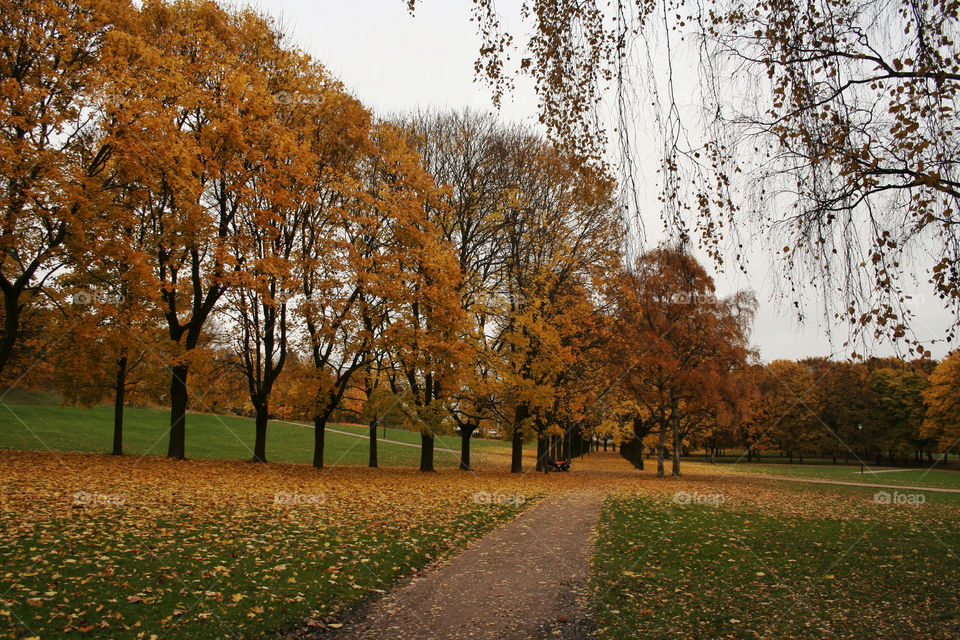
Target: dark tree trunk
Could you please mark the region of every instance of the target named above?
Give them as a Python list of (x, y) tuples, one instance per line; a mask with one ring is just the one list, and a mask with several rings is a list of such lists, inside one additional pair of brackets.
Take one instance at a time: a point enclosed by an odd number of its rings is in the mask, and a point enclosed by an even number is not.
[(0, 372), (2, 372), (9, 359), (18, 338), (19, 330), (20, 307), (19, 303), (21, 290), (14, 287), (9, 288), (5, 288), (3, 292), (4, 302), (4, 319), (3, 334), (0, 338)]
[(672, 476), (681, 476), (680, 467), (680, 439), (678, 426), (675, 421), (673, 421), (672, 430)]
[(326, 422), (326, 416), (314, 416), (314, 447), (313, 468), (322, 469), (324, 465), (325, 426)]
[(171, 421), (170, 436), (167, 457), (175, 459), (185, 459), (185, 415), (188, 401), (187, 386), (188, 364), (178, 364), (172, 368), (170, 389), (171, 405)]
[(265, 400), (255, 403), (255, 441), (253, 459), (254, 462), (266, 462), (265, 450), (269, 411), (267, 402)]
[(523, 420), (527, 417), (527, 409), (525, 405), (519, 405), (516, 410), (514, 429), (513, 428), (511, 459), (511, 473), (522, 473), (523, 434), (522, 429)]
[(471, 447), (471, 441), (472, 435), (478, 427), (474, 425), (460, 425), (461, 431), (460, 435), (461, 439), (461, 452), (459, 470), (471, 471), (470, 455)]
[(369, 453), (368, 466), (372, 468), (378, 468), (377, 433), (377, 424), (378, 420), (375, 416), (369, 423)]
[(114, 419), (113, 442), (112, 455), (123, 455), (123, 417), (125, 398), (127, 365), (128, 361), (127, 356), (122, 356), (117, 361), (117, 370), (115, 386)]
[(664, 464), (664, 455), (666, 436), (666, 429), (665, 425), (661, 425), (658, 443), (656, 450), (657, 462), (657, 477), (664, 477), (665, 473)]
[(434, 435), (421, 432), (421, 447), (420, 472), (434, 472)]
[(546, 471), (546, 466), (545, 462), (549, 454), (547, 439), (544, 435), (538, 433), (537, 444), (537, 455), (535, 471)]

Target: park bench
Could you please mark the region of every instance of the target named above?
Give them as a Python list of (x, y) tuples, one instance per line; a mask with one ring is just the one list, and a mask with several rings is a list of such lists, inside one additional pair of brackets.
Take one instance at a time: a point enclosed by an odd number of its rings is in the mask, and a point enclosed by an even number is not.
[(548, 459), (546, 462), (547, 466), (550, 471), (559, 471), (568, 472), (570, 469), (570, 462), (567, 460), (552, 460)]

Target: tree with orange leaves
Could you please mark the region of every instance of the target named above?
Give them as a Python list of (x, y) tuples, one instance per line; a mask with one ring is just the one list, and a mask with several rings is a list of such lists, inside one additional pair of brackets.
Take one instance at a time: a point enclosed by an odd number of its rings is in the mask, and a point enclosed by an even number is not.
[(726, 403), (725, 392), (730, 386), (727, 379), (736, 368), (742, 368), (750, 355), (748, 336), (755, 306), (752, 294), (741, 293), (724, 300), (717, 298), (712, 280), (701, 265), (682, 247), (661, 247), (638, 257), (633, 269), (623, 273), (613, 292), (616, 300), (616, 330), (610, 344), (610, 363), (613, 377), (631, 399), (644, 408), (644, 416), (656, 434), (657, 475), (664, 476), (664, 457), (669, 437), (673, 460), (672, 475), (680, 475), (680, 450), (689, 444), (691, 438), (716, 422)]
[(64, 244), (69, 234), (111, 198), (105, 186), (112, 180), (108, 164), (115, 150), (112, 145), (96, 134), (96, 118), (91, 115), (106, 78), (103, 59), (110, 44), (111, 32), (131, 18), (131, 5), (123, 0), (5, 0), (0, 3), (0, 149), (0, 172), (3, 176), (0, 198), (3, 221), (0, 230), (0, 285), (2, 324), (0, 331), (0, 373), (9, 362), (19, 341), (22, 316), (41, 299), (42, 291), (64, 264)]

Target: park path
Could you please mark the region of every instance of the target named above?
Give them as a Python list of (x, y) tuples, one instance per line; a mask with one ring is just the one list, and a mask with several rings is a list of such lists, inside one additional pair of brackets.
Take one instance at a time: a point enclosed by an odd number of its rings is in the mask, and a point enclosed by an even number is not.
[(903, 485), (893, 485), (846, 481), (810, 478), (803, 478), (769, 475), (756, 475), (754, 476), (746, 474), (740, 477), (751, 477), (770, 480), (831, 485), (850, 486), (898, 490), (922, 491), (940, 493), (960, 493), (960, 489), (926, 487)]
[(515, 519), (468, 546), (462, 553), (358, 612), (338, 631), (323, 637), (340, 640), (393, 639), (445, 640), (450, 639), (528, 640), (542, 638), (562, 638), (572, 640), (589, 636), (590, 626), (583, 604), (593, 546), (593, 530), (604, 493), (595, 489), (556, 494), (528, 509)]

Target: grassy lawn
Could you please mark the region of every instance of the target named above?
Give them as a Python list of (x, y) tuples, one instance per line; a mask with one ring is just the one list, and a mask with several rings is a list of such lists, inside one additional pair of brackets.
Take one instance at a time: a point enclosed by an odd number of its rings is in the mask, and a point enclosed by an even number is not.
[[(378, 437), (383, 437), (390, 440), (420, 445), (420, 437), (418, 432), (388, 427), (387, 429), (378, 428)], [(471, 439), (471, 452), (490, 453), (502, 453), (505, 448), (509, 449), (509, 443), (499, 440), (475, 437)], [(461, 444), (460, 436), (456, 433), (439, 435), (435, 438), (435, 447), (449, 449), (459, 452)], [(366, 436), (369, 432), (369, 428), (364, 426), (352, 424), (337, 424), (334, 428)], [(534, 451), (536, 450), (535, 442), (525, 444), (525, 448)]]
[(755, 463), (721, 464), (710, 465), (700, 462), (688, 462), (684, 461), (681, 468), (719, 474), (737, 474), (781, 476), (795, 478), (805, 478), (901, 486), (913, 486), (937, 488), (960, 489), (960, 472), (935, 469), (910, 469), (876, 466), (868, 466), (862, 475), (858, 467), (834, 465), (791, 465)]
[(477, 491), (523, 491), (528, 505), (538, 497), (531, 479), (448, 472), (426, 476), (410, 470), (333, 469), (320, 473), (307, 466), (197, 460), (180, 462), (163, 459), (6, 451), (0, 454), (3, 508), (0, 512), (0, 563), (0, 637), (203, 638), (270, 637), (310, 620), (312, 625), (328, 622), (330, 615), (392, 585), (433, 558), (446, 554), (515, 515), (522, 505), (487, 503), (473, 499)]
[(960, 501), (954, 496), (917, 506), (875, 504), (872, 490), (860, 488), (831, 488), (726, 479), (706, 486), (689, 481), (661, 484), (658, 492), (640, 491), (609, 497), (602, 508), (593, 585), (600, 639), (653, 638), (955, 638), (960, 636), (960, 601), (956, 596), (956, 551), (960, 551)]
[[(81, 452), (109, 452), (111, 447), (113, 407), (101, 406), (88, 409), (41, 404), (24, 404), (0, 403), (0, 449), (76, 451)], [(248, 418), (190, 413), (187, 418), (187, 457), (192, 458), (243, 460), (251, 459), (254, 437), (254, 422)], [(125, 452), (136, 455), (166, 455), (170, 414), (167, 410), (126, 408), (125, 413), (124, 439)], [(313, 433), (311, 428), (273, 420), (269, 426), (267, 440), (267, 460), (297, 463), (312, 463)], [(368, 443), (366, 439), (328, 432), (325, 441), (325, 465), (365, 465), (368, 460)], [(378, 446), (378, 463), (384, 466), (418, 466), (420, 449), (381, 442)], [(474, 452), (508, 454), (510, 446), (506, 443), (474, 439)], [(456, 467), (459, 463), (459, 453), (435, 451), (435, 464), (439, 467)], [(387, 438), (419, 445), (419, 433), (389, 428)], [(459, 437), (446, 437), (437, 441), (436, 447), (459, 450)], [(366, 435), (368, 429), (355, 425), (330, 424), (330, 428)], [(475, 461), (483, 461), (478, 455)]]

